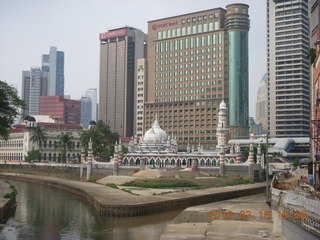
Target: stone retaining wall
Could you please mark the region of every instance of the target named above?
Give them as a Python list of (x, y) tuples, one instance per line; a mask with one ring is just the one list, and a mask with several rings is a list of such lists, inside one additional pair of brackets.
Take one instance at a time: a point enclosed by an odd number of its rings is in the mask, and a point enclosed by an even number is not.
[(225, 192), (221, 192), (202, 195), (196, 195), (191, 197), (183, 198), (178, 198), (170, 200), (159, 199), (159, 201), (155, 201), (138, 204), (129, 203), (124, 205), (108, 205), (98, 202), (94, 197), (87, 193), (85, 189), (69, 186), (71, 185), (53, 182), (49, 180), (39, 179), (35, 176), (32, 178), (22, 176), (6, 175), (0, 175), (1, 178), (4, 178), (18, 180), (22, 180), (30, 182), (39, 184), (43, 184), (47, 186), (54, 187), (62, 190), (67, 191), (81, 197), (94, 207), (101, 216), (126, 217), (139, 216), (174, 210), (183, 209), (191, 206), (228, 199), (254, 194), (264, 192), (265, 188), (264, 186), (253, 187), (245, 189), (236, 190)]

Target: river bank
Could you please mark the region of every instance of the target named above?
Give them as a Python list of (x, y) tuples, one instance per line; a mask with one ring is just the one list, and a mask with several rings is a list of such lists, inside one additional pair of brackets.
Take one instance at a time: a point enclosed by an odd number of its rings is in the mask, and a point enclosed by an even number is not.
[(212, 240), (217, 239), (241, 239), (245, 240), (250, 239), (263, 239), (261, 238), (283, 240), (287, 239), (278, 233), (274, 233), (274, 227), (273, 220), (272, 211), (269, 205), (265, 204), (265, 194), (257, 194), (248, 196), (217, 202), (191, 207), (186, 209), (180, 214), (169, 224), (167, 226), (161, 236), (160, 240), (188, 239), (189, 240), (208, 239)]
[(0, 223), (2, 223), (6, 221), (9, 218), (10, 214), (11, 213), (15, 206), (15, 191), (14, 187), (11, 187), (9, 183), (3, 180), (0, 180)]
[(229, 199), (263, 192), (266, 189), (264, 183), (259, 183), (216, 188), (212, 188), (172, 193), (163, 195), (151, 196), (138, 196), (113, 188), (99, 184), (77, 181), (66, 179), (27, 174), (9, 173), (1, 173), (0, 178), (18, 180), (51, 186), (77, 195), (81, 197), (94, 207), (100, 216), (128, 217), (135, 216), (139, 216), (187, 208), (191, 206)]

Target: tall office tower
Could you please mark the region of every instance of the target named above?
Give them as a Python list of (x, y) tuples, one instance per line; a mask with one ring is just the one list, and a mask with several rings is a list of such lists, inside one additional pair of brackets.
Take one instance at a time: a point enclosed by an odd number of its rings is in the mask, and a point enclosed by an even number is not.
[[(223, 99), (229, 107), (230, 90), (239, 97), (238, 102), (233, 97), (229, 112), (230, 135), (233, 137), (248, 134), (248, 112), (248, 86), (247, 82), (248, 60), (247, 32), (249, 27), (248, 12), (248, 5), (242, 4), (227, 5), (227, 10), (219, 8), (202, 11), (156, 20), (148, 22), (148, 60), (147, 94), (144, 112), (144, 130), (150, 128), (154, 120), (155, 114), (158, 113), (158, 120), (168, 134), (177, 137), (180, 147), (186, 149), (188, 144), (196, 144), (200, 141), (206, 148), (213, 148), (216, 143), (216, 130), (218, 122), (218, 112), (219, 104)], [(229, 82), (229, 74), (231, 74), (231, 82)]]
[(279, 137), (298, 137), (309, 136), (310, 95), (309, 63), (307, 58), (309, 46), (309, 31), (308, 0), (267, 0), (267, 46), (268, 90), (268, 130), (270, 136)]
[[(320, 4), (319, 0), (312, 0), (309, 2), (310, 16), (310, 49), (314, 49), (315, 53), (315, 58), (313, 63), (311, 66), (311, 122), (311, 147), (310, 151), (311, 153), (311, 158), (313, 161), (313, 176), (314, 188), (320, 192), (320, 178), (319, 180), (320, 172), (320, 115), (320, 53)], [(309, 173), (311, 173), (309, 168)]]
[(95, 88), (91, 88), (86, 90), (85, 97), (89, 97), (91, 100), (91, 118), (90, 122), (92, 120), (97, 121), (98, 117), (97, 111), (98, 113), (97, 96), (97, 89)]
[(229, 123), (232, 137), (244, 136), (248, 135), (249, 113), (249, 104), (248, 100), (249, 96), (248, 77), (248, 37), (249, 25), (248, 6), (241, 4), (231, 4), (226, 7), (227, 11), (226, 26), (228, 33), (228, 55), (229, 99)]
[(39, 115), (40, 107), (40, 96), (46, 96), (47, 94), (47, 85), (48, 77), (47, 73), (41, 71), (39, 67), (32, 67), (30, 71), (23, 71), (22, 74), (22, 98), (26, 104), (26, 106), (22, 111), (22, 120), (25, 116), (30, 115)]
[(262, 133), (267, 133), (268, 131), (268, 86), (267, 81), (268, 77), (266, 72), (263, 77), (259, 83), (257, 94), (256, 109), (256, 116), (255, 118), (258, 123), (261, 123), (262, 127)]
[(80, 124), (81, 116), (81, 102), (76, 100), (66, 99), (64, 97), (60, 96), (41, 96), (40, 99), (40, 115), (48, 115), (62, 120), (66, 123), (75, 124)]
[(82, 124), (84, 128), (88, 128), (90, 121), (95, 119), (92, 119), (92, 100), (90, 97), (86, 97), (82, 96), (80, 100), (81, 104), (81, 124)]
[(56, 47), (50, 47), (50, 51), (49, 54), (43, 54), (42, 57), (42, 71), (48, 73), (48, 96), (54, 96), (58, 95), (60, 96), (64, 96), (64, 52), (60, 51), (59, 50), (58, 52)]
[(146, 96), (146, 85), (147, 79), (146, 81), (147, 73), (147, 63), (145, 58), (143, 58), (137, 60), (137, 81), (136, 88), (135, 109), (135, 118), (134, 116), (135, 122), (135, 135), (138, 137), (142, 137), (144, 133), (144, 117), (143, 119), (144, 113), (144, 107)]
[(111, 130), (119, 133), (120, 136), (133, 136), (134, 120), (134, 92), (137, 74), (136, 73), (136, 65), (137, 59), (145, 57), (145, 45), (147, 37), (142, 31), (128, 26), (120, 26), (122, 27), (112, 28), (106, 32), (100, 34), (100, 80), (99, 105), (100, 119), (110, 126)]

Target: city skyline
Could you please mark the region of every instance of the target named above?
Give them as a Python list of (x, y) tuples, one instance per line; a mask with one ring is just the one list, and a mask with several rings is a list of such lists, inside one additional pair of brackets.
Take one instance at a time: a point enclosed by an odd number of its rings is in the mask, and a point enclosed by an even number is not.
[[(96, 39), (99, 33), (104, 32), (110, 27), (127, 24), (147, 32), (147, 22), (156, 19), (224, 6), (238, 1), (204, 1), (197, 3), (186, 1), (184, 3), (164, 1), (155, 9), (151, 9), (149, 1), (142, 1), (134, 2), (124, 1), (108, 3), (93, 1), (88, 4), (84, 1), (77, 1), (77, 8), (75, 12), (73, 1), (57, 1), (53, 3), (34, 0), (28, 3), (21, 2), (17, 5), (10, 1), (2, 1), (0, 11), (0, 33), (3, 37), (0, 41), (0, 63), (2, 67), (0, 71), (0, 79), (16, 87), (21, 93), (21, 71), (41, 64), (41, 54), (47, 51), (49, 46), (56, 46), (65, 52), (65, 94), (70, 94), (73, 99), (79, 99), (84, 91), (89, 88), (98, 88), (99, 78), (99, 44)], [(256, 89), (261, 78), (266, 71), (266, 22), (265, 3), (261, 4), (247, 0), (239, 1), (249, 5), (249, 12), (251, 20), (249, 38), (249, 75), (250, 95), (249, 99), (250, 109), (250, 116), (254, 116), (255, 108)], [(55, 12), (59, 10), (59, 17), (48, 15), (46, 11)], [(24, 35), (24, 45), (20, 39), (20, 35)], [(120, 11), (110, 11), (110, 9), (117, 9)], [(34, 17), (36, 11), (38, 17)]]

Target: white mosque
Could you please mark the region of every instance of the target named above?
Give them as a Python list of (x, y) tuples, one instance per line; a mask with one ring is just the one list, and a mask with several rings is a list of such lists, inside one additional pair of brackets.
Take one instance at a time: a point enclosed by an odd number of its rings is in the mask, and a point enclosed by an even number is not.
[(229, 131), (227, 127), (227, 112), (228, 110), (224, 101), (222, 101), (219, 106), (217, 134), (217, 145), (215, 151), (204, 150), (202, 145), (199, 142), (198, 146), (188, 146), (186, 152), (178, 152), (178, 146), (176, 138), (173, 136), (168, 136), (167, 134), (160, 126), (156, 116), (152, 126), (145, 134), (143, 138), (138, 138), (136, 137), (131, 140), (128, 147), (129, 152), (125, 154), (122, 153), (122, 147), (121, 143), (115, 146), (115, 154), (113, 160), (113, 162), (117, 161), (119, 166), (139, 166), (143, 163), (146, 168), (191, 168), (193, 160), (196, 160), (198, 167), (211, 167), (220, 166), (220, 163), (229, 164), (241, 163), (241, 158), (240, 147), (227, 146), (227, 139)]

